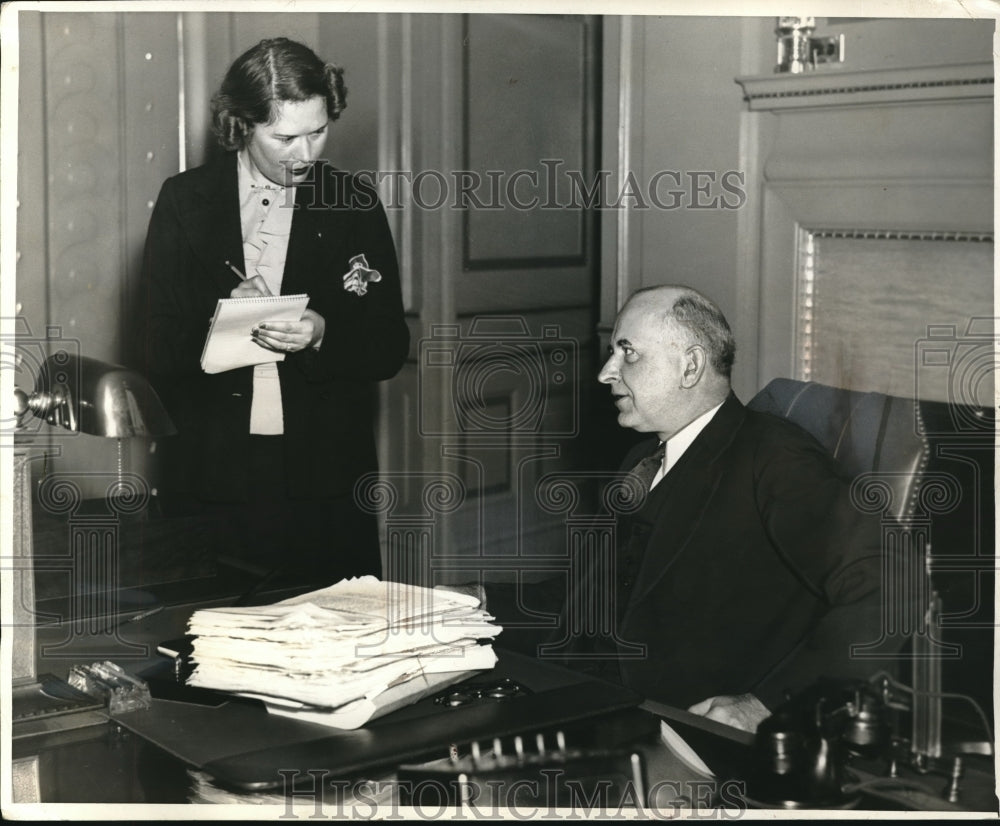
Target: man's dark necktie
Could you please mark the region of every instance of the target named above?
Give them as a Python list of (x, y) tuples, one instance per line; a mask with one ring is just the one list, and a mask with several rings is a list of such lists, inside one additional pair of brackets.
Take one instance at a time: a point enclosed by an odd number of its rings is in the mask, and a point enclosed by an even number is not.
[(629, 472), (638, 477), (642, 482), (644, 491), (648, 493), (650, 491), (653, 480), (661, 466), (665, 455), (665, 443), (661, 443), (653, 453), (639, 461), (633, 469)]

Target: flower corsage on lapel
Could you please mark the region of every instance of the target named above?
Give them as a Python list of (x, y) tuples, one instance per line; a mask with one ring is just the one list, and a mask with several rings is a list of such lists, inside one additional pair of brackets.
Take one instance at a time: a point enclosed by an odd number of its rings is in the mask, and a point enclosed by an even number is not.
[(343, 275), (344, 289), (349, 292), (353, 292), (360, 297), (366, 295), (369, 283), (375, 283), (380, 281), (382, 277), (378, 271), (369, 267), (364, 254), (360, 254), (349, 259), (350, 270)]

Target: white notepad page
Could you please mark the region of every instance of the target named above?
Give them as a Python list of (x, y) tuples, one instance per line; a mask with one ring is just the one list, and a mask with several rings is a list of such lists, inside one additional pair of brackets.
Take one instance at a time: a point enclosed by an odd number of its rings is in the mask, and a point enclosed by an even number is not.
[(252, 329), (264, 321), (299, 321), (308, 304), (309, 298), (306, 294), (219, 299), (202, 353), (201, 362), (202, 369), (209, 374), (222, 372), (236, 368), (284, 360), (285, 354), (269, 350), (255, 343), (251, 334)]

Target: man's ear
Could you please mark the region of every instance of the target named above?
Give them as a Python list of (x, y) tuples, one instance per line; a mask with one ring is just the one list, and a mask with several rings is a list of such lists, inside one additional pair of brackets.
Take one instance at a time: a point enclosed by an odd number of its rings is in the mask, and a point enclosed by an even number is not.
[(690, 346), (685, 352), (683, 373), (681, 379), (681, 387), (688, 389), (695, 387), (699, 382), (704, 373), (707, 362), (707, 354), (705, 348), (700, 345), (696, 344)]

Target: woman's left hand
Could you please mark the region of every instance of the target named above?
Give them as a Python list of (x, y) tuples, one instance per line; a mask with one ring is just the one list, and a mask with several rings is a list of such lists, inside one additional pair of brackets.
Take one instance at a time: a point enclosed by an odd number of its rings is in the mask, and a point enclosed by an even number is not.
[(259, 345), (276, 352), (296, 352), (313, 347), (317, 348), (321, 345), (325, 331), (325, 319), (314, 311), (307, 309), (300, 320), (296, 322), (279, 321), (262, 323), (252, 331), (253, 338)]

